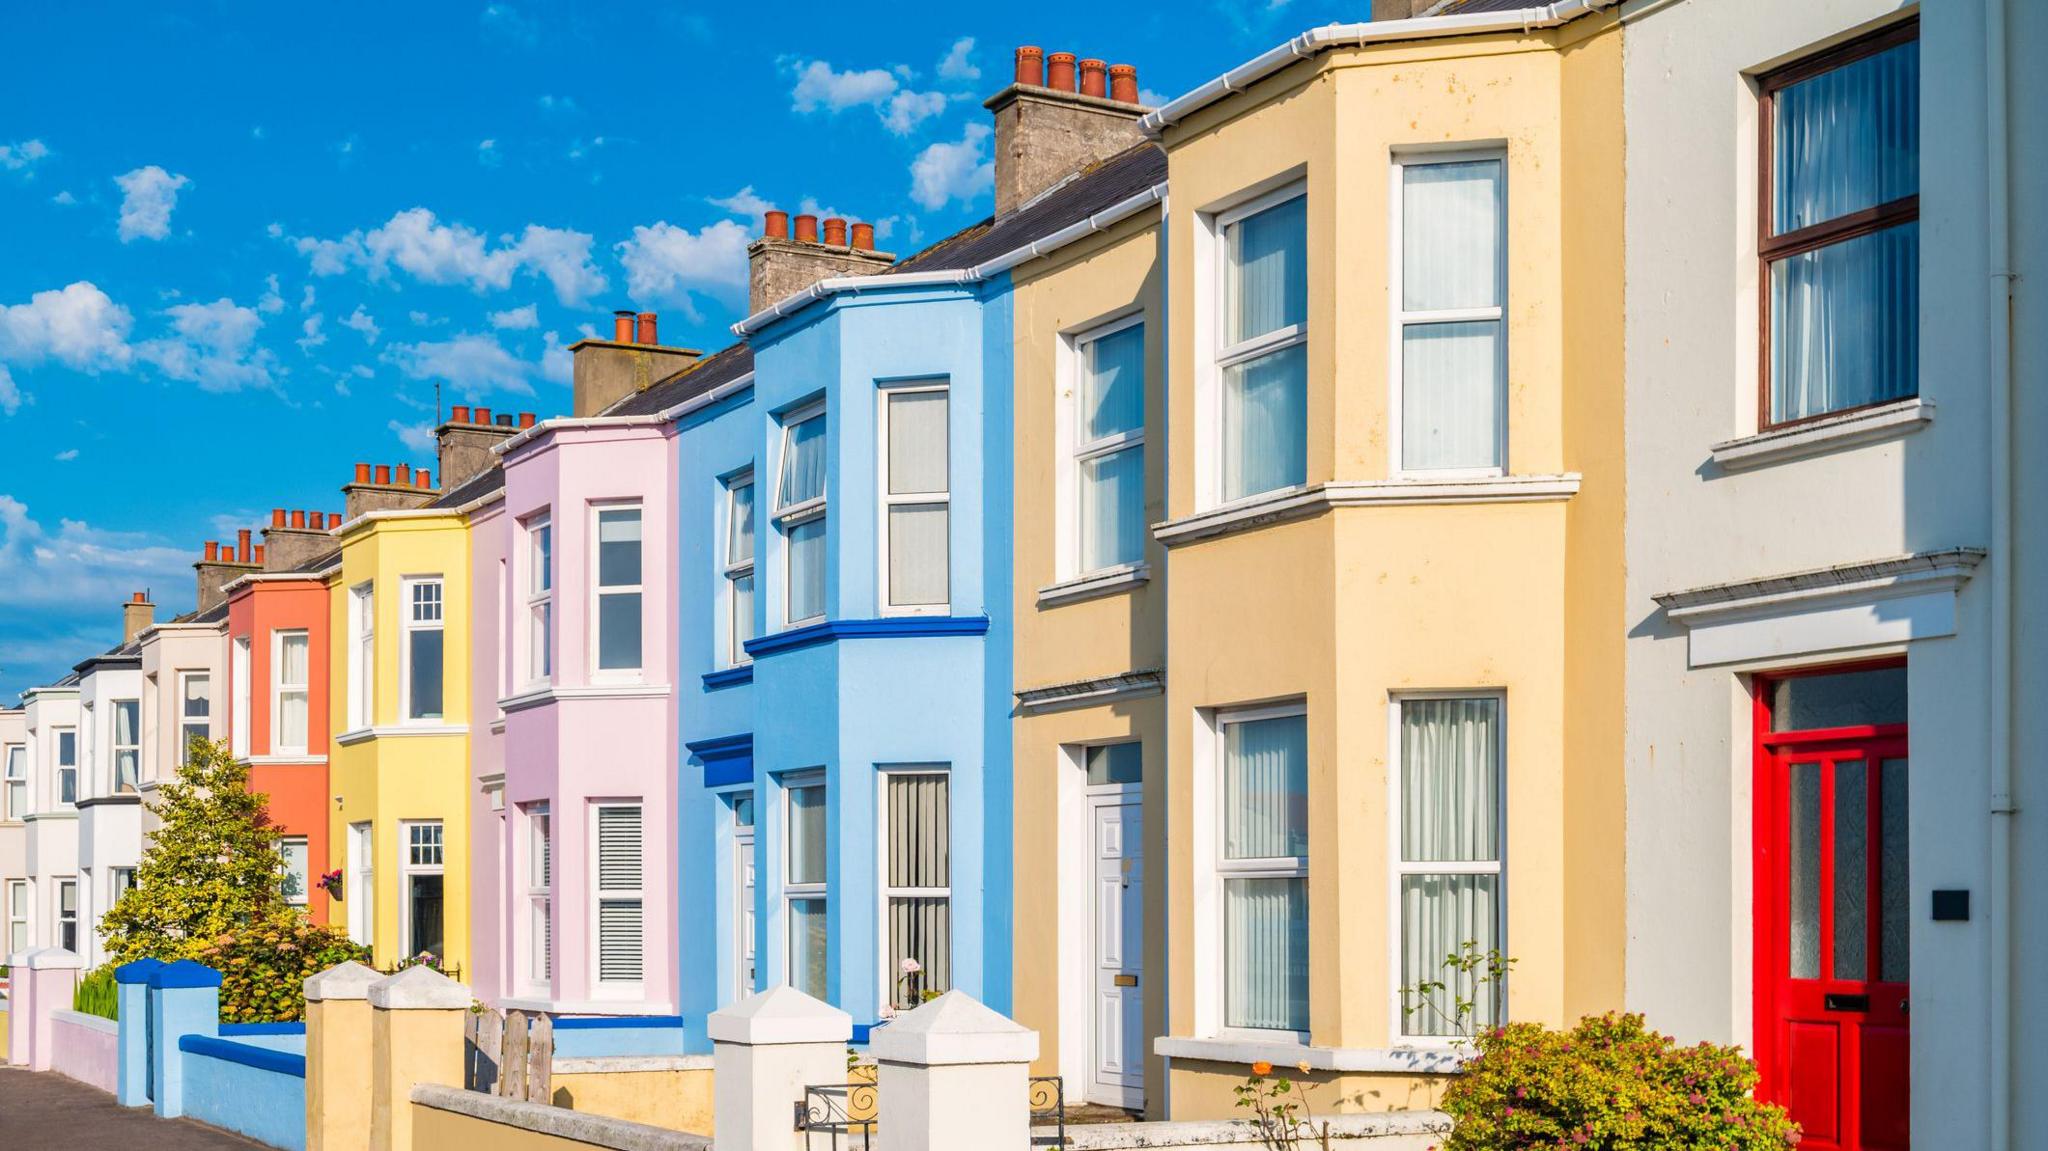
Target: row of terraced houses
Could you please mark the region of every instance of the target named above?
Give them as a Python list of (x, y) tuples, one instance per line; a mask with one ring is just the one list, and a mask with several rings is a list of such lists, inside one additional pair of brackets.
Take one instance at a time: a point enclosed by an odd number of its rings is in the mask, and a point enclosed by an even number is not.
[(1035, 1029), (1069, 1096), (1172, 1118), (1224, 1117), (1251, 1062), (1302, 1063), (1351, 1110), (1428, 1105), (1459, 1056), (1412, 988), (1466, 941), (1518, 961), (1501, 995), (1469, 982), (1481, 1017), (1550, 1021), (1627, 1007), (1680, 1037), (1747, 1044), (1815, 1147), (2043, 1146), (2048, 1054), (2015, 1040), (2048, 1024), (2048, 902), (2048, 835), (2024, 803), (2045, 784), (2048, 466), (2022, 449), (2048, 427), (2048, 308), (2019, 272), (2048, 254), (2047, 80), (2048, 11), (1985, 0), (1640, 0), (1539, 5), (1453, 0), (1309, 32), (1158, 108), (1141, 107), (1134, 68), (1020, 47), (1014, 81), (993, 96), (994, 216), (908, 257), (876, 251), (871, 226), (769, 212), (750, 251), (751, 312), (719, 351), (664, 345), (648, 312), (574, 346), (573, 411), (554, 419), (453, 407), (429, 465), (358, 465), (338, 511), (279, 509), (260, 533), (204, 545), (196, 613), (157, 623), (144, 596), (122, 607), (125, 640), (2, 714), (6, 948), (62, 946), (100, 963), (93, 923), (130, 883), (152, 826), (150, 802), (193, 734), (229, 741), (282, 826), (293, 897), (391, 962), (432, 951), (494, 1005), (618, 1019), (613, 1042), (707, 1050), (706, 1015), (761, 988), (787, 983), (851, 1012), (858, 1039), (925, 991), (959, 987)]

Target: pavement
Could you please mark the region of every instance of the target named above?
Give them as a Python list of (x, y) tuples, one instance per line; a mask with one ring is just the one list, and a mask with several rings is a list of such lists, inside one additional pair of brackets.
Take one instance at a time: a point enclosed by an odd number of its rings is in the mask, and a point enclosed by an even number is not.
[(147, 1108), (122, 1108), (111, 1095), (51, 1072), (35, 1073), (20, 1067), (0, 1066), (0, 1147), (8, 1151), (71, 1151), (75, 1149), (146, 1148), (150, 1151), (247, 1151), (265, 1146), (189, 1119), (158, 1119)]

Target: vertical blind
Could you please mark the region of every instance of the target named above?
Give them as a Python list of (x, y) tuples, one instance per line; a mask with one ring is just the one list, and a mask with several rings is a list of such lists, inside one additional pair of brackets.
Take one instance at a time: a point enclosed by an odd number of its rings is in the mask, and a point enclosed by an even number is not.
[[(1306, 346), (1298, 341), (1261, 355), (1224, 364), (1222, 379), (1222, 499), (1231, 500), (1306, 482)], [(1299, 196), (1233, 223), (1226, 227), (1225, 359), (1229, 362), (1231, 348), (1306, 323), (1306, 196)]]
[(900, 1007), (916, 1007), (915, 991), (944, 991), (950, 987), (950, 778), (944, 774), (901, 774), (886, 776), (885, 799), (888, 832), (886, 880), (890, 893), (887, 899), (888, 960), (892, 968), (905, 959), (915, 959), (923, 968), (913, 981), (895, 983), (894, 1003)]
[[(1474, 1018), (1483, 1025), (1499, 1019), (1493, 988), (1474, 975), (1459, 975), (1445, 969), (1445, 959), (1473, 943), (1482, 954), (1499, 946), (1501, 737), (1501, 701), (1494, 697), (1402, 700), (1400, 711), (1400, 821), (1401, 987), (1414, 987), (1424, 982), (1443, 981), (1447, 988), (1430, 996), (1409, 995), (1404, 1005), (1403, 1033), (1415, 1035), (1454, 1034), (1455, 999), (1474, 1002)], [(1444, 864), (1464, 865), (1455, 870), (1432, 870)]]
[(1142, 559), (1144, 533), (1143, 483), (1144, 327), (1132, 325), (1083, 344), (1083, 369), (1079, 393), (1078, 440), (1081, 454), (1079, 514), (1080, 570), (1086, 572)]
[(140, 702), (135, 700), (114, 701), (113, 721), (114, 791), (119, 792), (134, 791), (139, 781), (139, 730)]
[(1402, 165), (1401, 249), (1401, 422), (1402, 468), (1410, 470), (1479, 469), (1501, 467), (1500, 436), (1505, 396), (1503, 233), (1503, 162), (1490, 160)]
[(599, 980), (609, 982), (640, 982), (643, 970), (643, 815), (641, 806), (604, 805), (597, 807), (597, 863), (599, 896), (598, 919)]
[(1225, 725), (1225, 858), (1254, 859), (1303, 856), (1307, 851), (1306, 784), (1307, 736), (1306, 717), (1300, 715), (1231, 723)]
[(793, 787), (789, 792), (789, 839), (788, 882), (792, 884), (821, 884), (826, 882), (826, 819), (825, 788), (821, 784)]
[(887, 470), (889, 603), (901, 606), (945, 604), (949, 596), (948, 546), (949, 512), (948, 391), (893, 392), (887, 395)]
[(824, 615), (825, 606), (826, 519), (821, 516), (790, 527), (788, 534), (789, 591), (788, 616), (791, 623)]
[(1224, 724), (1223, 837), (1225, 984), (1225, 1024), (1230, 1027), (1301, 1031), (1308, 1028), (1307, 845), (1307, 720), (1303, 714)]

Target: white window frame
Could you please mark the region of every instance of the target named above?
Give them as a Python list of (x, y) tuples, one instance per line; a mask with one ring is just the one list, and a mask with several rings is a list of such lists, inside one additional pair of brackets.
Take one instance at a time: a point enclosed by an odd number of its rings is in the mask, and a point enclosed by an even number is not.
[[(1242, 200), (1203, 215), (1197, 239), (1211, 250), (1197, 259), (1196, 267), (1207, 271), (1198, 276), (1197, 347), (1209, 350), (1197, 358), (1196, 393), (1198, 448), (1196, 455), (1196, 490), (1198, 510), (1230, 503), (1222, 498), (1225, 423), (1222, 417), (1222, 380), (1228, 368), (1280, 350), (1309, 342), (1309, 320), (1234, 344), (1224, 344), (1228, 327), (1229, 227), (1249, 217), (1309, 193), (1307, 180), (1298, 176), (1264, 192), (1248, 191)], [(1245, 501), (1270, 498), (1280, 492), (1298, 490), (1299, 486), (1276, 489), (1244, 497)], [(1314, 280), (1309, 283), (1309, 314), (1313, 314)]]
[[(587, 806), (587, 865), (591, 892), (588, 904), (588, 968), (593, 997), (604, 999), (636, 999), (641, 997), (645, 981), (649, 923), (646, 884), (648, 862), (646, 808), (641, 799), (620, 799), (590, 800)], [(632, 809), (641, 812), (641, 888), (608, 890), (603, 888), (600, 871), (600, 811), (605, 809)], [(602, 973), (601, 925), (602, 905), (607, 902), (634, 902), (639, 904), (641, 915), (642, 978), (638, 980), (605, 980)]]
[(230, 654), (230, 685), (233, 695), (230, 734), (232, 756), (238, 759), (247, 758), (251, 751), (253, 720), (252, 712), (253, 646), (251, 636), (237, 636), (232, 640)]
[(375, 822), (363, 821), (350, 824), (348, 830), (347, 861), (351, 867), (346, 878), (345, 898), (350, 939), (359, 945), (368, 946), (374, 944), (375, 926)]
[[(273, 629), (271, 633), (271, 647), (270, 752), (276, 755), (306, 755), (312, 736), (312, 719), (310, 693), (312, 658), (309, 632), (304, 629)], [(307, 717), (305, 743), (287, 744), (282, 741), (284, 704), (288, 696), (304, 697)], [(283, 672), (285, 665), (283, 652), (289, 638), (303, 639), (307, 646), (307, 681), (303, 683), (286, 683)]]
[(526, 946), (520, 969), (527, 986), (546, 994), (551, 992), (554, 972), (553, 957), (553, 910), (554, 848), (551, 809), (547, 802), (524, 805), (522, 811), (524, 832), (523, 867), (525, 899), (523, 936)]
[[(1388, 888), (1388, 995), (1390, 1032), (1394, 1045), (1451, 1048), (1458, 1042), (1455, 1036), (1408, 1035), (1400, 988), (1403, 941), (1401, 882), (1408, 875), (1474, 874), (1496, 876), (1496, 948), (1503, 956), (1509, 954), (1507, 873), (1505, 867), (1508, 850), (1508, 706), (1505, 688), (1402, 691), (1390, 697), (1388, 709)], [(1401, 837), (1402, 819), (1402, 706), (1405, 701), (1491, 698), (1498, 704), (1496, 809), (1498, 858), (1488, 862), (1403, 862)], [(1509, 987), (1504, 980), (1500, 990), (1500, 1007), (1505, 1020), (1509, 1005)]]
[[(9, 955), (30, 949), (35, 942), (34, 921), (34, 894), (33, 881), (28, 878), (9, 878), (5, 884), (5, 906), (0, 908), (0, 915), (4, 915), (6, 931), (5, 944)], [(17, 928), (23, 937), (19, 946), (14, 945)]]
[[(397, 842), (399, 883), (398, 887), (400, 959), (410, 959), (417, 953), (411, 949), (411, 903), (408, 879), (414, 875), (440, 875), (444, 877), (443, 904), (442, 951), (435, 953), (436, 961), (446, 963), (449, 904), (447, 889), (447, 831), (445, 821), (439, 819), (399, 820)], [(414, 830), (431, 826), (440, 830), (436, 845), (441, 857), (440, 864), (417, 864), (412, 861), (412, 842)]]
[[(53, 945), (78, 954), (80, 945), (84, 943), (79, 931), (79, 925), (83, 910), (78, 879), (74, 876), (56, 878), (52, 912), (54, 932), (52, 941)], [(72, 907), (68, 917), (64, 909), (64, 897), (67, 890), (71, 893)], [(70, 947), (65, 947), (64, 931), (67, 924), (71, 927), (73, 938)]]
[(367, 729), (374, 724), (376, 600), (374, 581), (365, 581), (348, 588), (349, 644), (346, 658), (348, 723), (351, 729)]
[[(951, 859), (948, 864), (948, 884), (944, 887), (894, 887), (889, 884), (888, 863), (891, 844), (887, 802), (888, 784), (893, 777), (945, 777), (948, 782), (948, 838), (951, 843), (952, 821), (952, 765), (945, 763), (887, 764), (876, 773), (876, 872), (877, 904), (878, 1004), (893, 1005), (896, 982), (901, 974), (897, 967), (903, 957), (890, 955), (889, 924), (889, 906), (892, 899), (943, 898), (947, 903), (949, 931), (952, 921)], [(946, 941), (948, 957), (952, 954), (953, 939)]]
[[(116, 866), (109, 868), (109, 898), (107, 906), (110, 911), (125, 891), (135, 889), (138, 868), (131, 866)], [(126, 884), (122, 883), (125, 878)]]
[[(831, 795), (826, 774), (821, 769), (784, 776), (780, 781), (781, 801), (779, 805), (781, 865), (781, 962), (783, 970), (782, 982), (794, 987), (796, 962), (793, 903), (800, 900), (818, 900), (824, 902), (828, 925), (831, 905), (830, 882), (832, 839), (830, 831)], [(796, 883), (791, 880), (794, 839), (792, 832), (794, 791), (815, 786), (824, 792), (825, 802), (826, 852), (825, 879), (816, 882)], [(827, 983), (829, 988), (832, 940), (827, 930)]]
[[(142, 727), (144, 713), (140, 699), (112, 699), (107, 710), (108, 736), (108, 788), (106, 794), (134, 794), (141, 783)], [(119, 712), (123, 705), (132, 706), (135, 710), (135, 726), (132, 743), (122, 744), (117, 742), (119, 731)], [(135, 775), (124, 793), (121, 786), (120, 759), (124, 750), (134, 753)]]
[[(748, 971), (748, 956), (757, 935), (761, 871), (757, 864), (756, 847), (759, 842), (760, 804), (754, 789), (748, 786), (724, 792), (726, 818), (732, 831), (731, 856), (733, 871), (727, 893), (729, 929), (732, 935), (731, 974), (732, 995), (735, 1002), (755, 993), (759, 972), (759, 951), (754, 950), (754, 971)], [(742, 801), (751, 805), (749, 823), (739, 823), (739, 805)], [(752, 882), (747, 881), (745, 867), (754, 867)]]
[(22, 743), (0, 745), (0, 818), (10, 821), (21, 821), (32, 809), (29, 778), (27, 745)]
[[(73, 806), (81, 796), (79, 791), (80, 771), (80, 728), (72, 726), (51, 728), (54, 796), (55, 806)], [(71, 762), (67, 765), (64, 760), (63, 744), (66, 733), (72, 737)], [(70, 772), (71, 799), (65, 800), (65, 775)]]
[(749, 610), (757, 614), (761, 591), (759, 580), (755, 578), (760, 548), (762, 541), (758, 533), (753, 536), (750, 555), (744, 562), (734, 562), (731, 557), (731, 541), (734, 525), (739, 513), (737, 494), (742, 488), (751, 490), (750, 501), (756, 509), (761, 494), (751, 467), (729, 477), (720, 487), (724, 513), (719, 536), (719, 552), (725, 623), (726, 657), (722, 666), (737, 667), (752, 663), (752, 657), (745, 651), (739, 623), (736, 585), (741, 578), (754, 580)]
[[(1390, 476), (1447, 479), (1498, 477), (1507, 474), (1509, 444), (1508, 363), (1509, 331), (1505, 319), (1508, 290), (1508, 165), (1504, 147), (1463, 147), (1444, 151), (1419, 150), (1394, 153), (1389, 167), (1389, 274), (1387, 293), (1390, 321), (1388, 435)], [(1404, 305), (1405, 254), (1403, 248), (1404, 178), (1405, 168), (1472, 162), (1498, 162), (1500, 173), (1496, 242), (1497, 270), (1502, 302), (1494, 307), (1408, 311)], [(1404, 390), (1404, 330), (1411, 325), (1498, 321), (1501, 333), (1496, 346), (1495, 387), (1495, 467), (1410, 469), (1403, 464)]]
[[(1196, 763), (1196, 789), (1191, 810), (1197, 828), (1208, 827), (1207, 834), (1197, 835), (1194, 854), (1200, 880), (1194, 917), (1197, 952), (1197, 1026), (1199, 1035), (1277, 1043), (1307, 1045), (1309, 1031), (1227, 1026), (1228, 942), (1226, 932), (1226, 881), (1232, 879), (1309, 878), (1311, 856), (1234, 860), (1225, 859), (1224, 842), (1227, 815), (1224, 804), (1224, 773), (1227, 765), (1226, 728), (1235, 723), (1309, 715), (1306, 700), (1299, 698), (1277, 703), (1216, 708), (1199, 714), (1196, 749), (1205, 763)], [(1311, 1018), (1314, 1006), (1312, 966), (1310, 987), (1305, 989)], [(1306, 765), (1305, 786), (1313, 787), (1313, 763)], [(1314, 947), (1314, 922), (1312, 909), (1308, 935), (1312, 954)], [(1308, 799), (1313, 810), (1313, 791)]]
[[(178, 720), (177, 729), (178, 746), (175, 763), (182, 768), (189, 760), (190, 740), (196, 735), (210, 741), (212, 737), (214, 708), (212, 688), (212, 673), (208, 671), (178, 671), (175, 677)], [(204, 684), (207, 713), (201, 730), (187, 710), (189, 704), (191, 686), (195, 683)]]
[(545, 509), (522, 522), (522, 542), (519, 568), (522, 625), (518, 630), (520, 680), (522, 687), (539, 687), (552, 682), (555, 670), (553, 657), (556, 629), (553, 608), (555, 580), (554, 546), (551, 513)]
[[(781, 597), (785, 627), (797, 627), (821, 621), (828, 615), (833, 582), (829, 568), (830, 542), (829, 509), (830, 472), (829, 468), (831, 427), (826, 402), (821, 399), (795, 409), (782, 418), (779, 432), (780, 442), (773, 496), (775, 503), (772, 522), (780, 529), (784, 578)], [(824, 488), (820, 495), (785, 506), (780, 504), (781, 478), (789, 460), (792, 431), (813, 418), (826, 418), (824, 437), (827, 465)], [(793, 529), (816, 520), (824, 521), (826, 555), (821, 560), (827, 567), (825, 582), (826, 600), (815, 615), (792, 617), (793, 553), (790, 536)], [(758, 558), (760, 542), (757, 538), (756, 552)], [(757, 579), (756, 596), (761, 593)]]
[[(441, 574), (402, 577), (400, 582), (398, 663), (399, 667), (399, 723), (409, 725), (438, 725), (446, 723), (451, 701), (450, 680), (451, 654), (447, 631), (449, 613), (447, 582)], [(442, 706), (440, 715), (417, 717), (412, 716), (411, 690), (413, 675), (411, 638), (415, 632), (438, 631), (442, 636)], [(428, 585), (439, 589), (434, 603), (438, 612), (438, 619), (423, 622), (415, 618), (415, 593)]]
[[(953, 528), (950, 488), (953, 457), (951, 388), (949, 378), (940, 377), (887, 383), (877, 388), (876, 436), (877, 545), (877, 612), (883, 616), (941, 616), (950, 614), (953, 567), (951, 552)], [(933, 393), (945, 395), (947, 406), (946, 448), (947, 462), (946, 488), (935, 492), (891, 494), (889, 439), (891, 428), (891, 400), (898, 396)], [(947, 517), (946, 559), (947, 592), (945, 601), (932, 604), (899, 605), (892, 603), (890, 513), (896, 507), (943, 508)]]
[[(1062, 580), (1139, 568), (1144, 564), (1143, 545), (1138, 559), (1091, 569), (1082, 568), (1082, 505), (1085, 465), (1095, 459), (1132, 449), (1139, 450), (1143, 477), (1146, 418), (1149, 414), (1149, 396), (1145, 397), (1140, 422), (1134, 430), (1084, 442), (1082, 407), (1087, 379), (1089, 346), (1104, 338), (1147, 323), (1142, 308), (1061, 337), (1057, 390), (1062, 398), (1057, 416), (1055, 496), (1059, 519), (1055, 570)], [(1149, 373), (1140, 382), (1141, 395), (1149, 383)]]
[[(588, 523), (588, 589), (586, 640), (586, 666), (590, 682), (641, 682), (644, 676), (647, 653), (646, 637), (648, 614), (653, 605), (645, 593), (648, 555), (646, 532), (648, 522), (643, 504), (637, 499), (590, 503)], [(642, 649), (640, 667), (601, 669), (601, 603), (605, 595), (630, 594), (641, 595)], [(603, 513), (629, 510), (639, 513), (641, 530), (641, 575), (635, 584), (605, 585), (601, 583), (600, 542), (600, 524)]]
[(302, 877), (305, 881), (301, 890), (295, 898), (287, 891), (285, 898), (288, 905), (303, 908), (309, 905), (314, 878), (312, 872), (309, 839), (302, 835), (289, 835), (280, 837), (276, 842), (278, 853), (285, 862), (287, 875), (291, 873), (290, 857), (286, 852), (285, 847), (295, 845), (305, 852), (306, 870)]

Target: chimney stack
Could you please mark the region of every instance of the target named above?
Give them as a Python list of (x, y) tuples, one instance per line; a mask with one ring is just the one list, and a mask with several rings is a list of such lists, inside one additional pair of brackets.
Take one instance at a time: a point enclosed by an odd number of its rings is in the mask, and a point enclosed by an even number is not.
[(1036, 46), (1022, 46), (1015, 53), (1015, 81), (985, 103), (995, 118), (995, 196), (997, 217), (1006, 216), (1075, 173), (1145, 141), (1136, 124), (1146, 110), (1139, 102), (1136, 68), (1127, 64), (1109, 65), (1097, 57), (1077, 61), (1073, 52), (1055, 52), (1047, 56)]
[(316, 510), (301, 509), (295, 510), (275, 509), (272, 514), (272, 523), (263, 533), (263, 543), (254, 548), (254, 563), (266, 572), (293, 571), (303, 566), (306, 562), (333, 550), (334, 542), (329, 534), (326, 514)]
[(874, 251), (874, 227), (867, 223), (851, 223), (841, 216), (824, 219), (821, 243), (818, 217), (808, 213), (796, 215), (793, 238), (789, 233), (787, 213), (771, 210), (764, 214), (763, 236), (749, 245), (749, 312), (759, 312), (828, 278), (869, 275), (886, 271), (895, 261), (893, 254)]
[(1404, 19), (1421, 16), (1432, 8), (1439, 6), (1440, 0), (1370, 0), (1370, 19), (1375, 22)]
[(145, 591), (135, 591), (129, 602), (123, 603), (123, 646), (133, 643), (138, 635), (154, 623), (154, 607)]
[[(572, 416), (580, 418), (598, 415), (620, 401), (676, 373), (702, 357), (699, 350), (659, 345), (657, 333), (657, 313), (615, 310), (612, 340), (583, 339), (569, 346), (572, 357)], [(478, 408), (474, 420), (477, 425), (491, 424), (489, 409)], [(447, 465), (442, 464), (444, 483), (451, 487), (457, 485)]]
[[(465, 406), (452, 407), (450, 420), (437, 428), (438, 464), (444, 491), (452, 491), (495, 465), (494, 446), (515, 434), (516, 429), (506, 426), (513, 418), (510, 414), (500, 415), (498, 424), (491, 422), (489, 408), (472, 409)], [(519, 413), (520, 428), (531, 427), (536, 417), (532, 413)]]
[(636, 342), (643, 345), (653, 346), (658, 345), (657, 332), (657, 312), (640, 312), (637, 317)]
[[(252, 548), (249, 556), (238, 558), (237, 544), (224, 541), (208, 541), (204, 543), (202, 559), (194, 564), (196, 578), (197, 610), (203, 612), (219, 606), (225, 599), (221, 589), (238, 577), (260, 570)], [(252, 533), (243, 530), (239, 538), (246, 543)]]
[(354, 481), (343, 486), (345, 519), (351, 521), (370, 511), (419, 508), (431, 502), (440, 493), (427, 485), (431, 473), (422, 468), (415, 481), (410, 464), (398, 464), (396, 477), (392, 465), (357, 464)]

